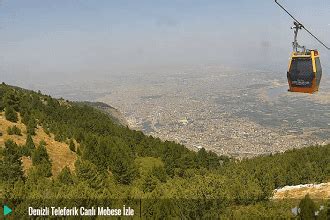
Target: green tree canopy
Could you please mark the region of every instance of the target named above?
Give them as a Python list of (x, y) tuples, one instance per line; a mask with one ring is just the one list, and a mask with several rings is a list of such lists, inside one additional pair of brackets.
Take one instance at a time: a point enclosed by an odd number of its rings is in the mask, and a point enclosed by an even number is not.
[(15, 124), (18, 120), (18, 115), (17, 113), (12, 106), (7, 106), (5, 109), (5, 117), (8, 121), (15, 122)]
[(11, 140), (9, 140), (5, 142), (5, 147), (2, 154), (3, 154), (3, 158), (0, 162), (0, 179), (3, 181), (16, 181), (20, 179), (23, 179), (23, 170), (22, 163), (20, 159), (20, 152), (19, 148), (15, 142)]
[(6, 128), (8, 129), (7, 130), (8, 135), (17, 135), (22, 136), (21, 130), (15, 125), (11, 127)]
[(68, 185), (70, 185), (74, 183), (72, 175), (70, 170), (66, 165), (59, 174), (57, 178), (61, 183)]
[(74, 152), (76, 152), (76, 147), (74, 142), (71, 138), (69, 144), (69, 149)]
[(41, 143), (33, 152), (32, 155), (32, 161), (33, 165), (38, 165), (44, 163), (50, 163), (49, 155), (48, 154), (45, 145)]
[(31, 156), (33, 151), (35, 150), (35, 145), (33, 140), (31, 134), (27, 134), (27, 137), (26, 142), (22, 150), (23, 151), (23, 155), (27, 156)]
[(311, 219), (316, 219), (315, 213), (317, 210), (316, 206), (314, 202), (310, 197), (308, 194), (300, 201), (299, 206), (300, 211), (299, 213), (299, 217), (304, 220)]

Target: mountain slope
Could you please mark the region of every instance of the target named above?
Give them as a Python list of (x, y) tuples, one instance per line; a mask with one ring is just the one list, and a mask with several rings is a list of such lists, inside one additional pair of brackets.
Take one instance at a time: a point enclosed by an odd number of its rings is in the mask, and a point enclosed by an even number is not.
[[(59, 142), (54, 140), (54, 135), (47, 135), (41, 127), (36, 128), (36, 135), (33, 136), (33, 140), (36, 145), (42, 140), (46, 142), (46, 148), (51, 160), (52, 164), (52, 173), (55, 177), (60, 173), (63, 168), (67, 166), (73, 171), (75, 168), (74, 164), (77, 158), (76, 153), (72, 152), (69, 148), (68, 144)], [(5, 119), (4, 113), (0, 113), (0, 131), (2, 132), (3, 136), (0, 137), (0, 146), (4, 145), (7, 140), (13, 140), (20, 145), (24, 145), (27, 139), (27, 135), (26, 126), (21, 122), (14, 123), (9, 121)], [(31, 157), (22, 157), (23, 165), (24, 170), (26, 175), (28, 170), (32, 165)], [(22, 135), (9, 135), (6, 131), (8, 127), (12, 127), (17, 126), (22, 131)]]
[(103, 111), (108, 114), (111, 119), (116, 123), (123, 126), (127, 126), (128, 124), (125, 118), (122, 113), (115, 108), (105, 103), (101, 102), (90, 102), (84, 101), (86, 102), (81, 102), (81, 104), (86, 105), (88, 105), (95, 108), (100, 110)]
[[(31, 198), (36, 206), (45, 206), (56, 203), (56, 206), (91, 206), (114, 199), (122, 206), (121, 199), (132, 205), (143, 218), (161, 218), (165, 217), (190, 218), (218, 218), (243, 217), (252, 219), (277, 217), (288, 218), (292, 217), (291, 208), (297, 205), (296, 201), (281, 200), (277, 201), (271, 200), (274, 189), (290, 185), (327, 182), (330, 180), (330, 145), (311, 147), (268, 156), (263, 156), (240, 161), (208, 152), (204, 149), (194, 152), (181, 145), (151, 137), (118, 124), (104, 112), (89, 106), (67, 101), (54, 99), (46, 95), (1, 84), (0, 89), (0, 106), (2, 130), (0, 158), (0, 194), (9, 201), (17, 201), (15, 213), (17, 218), (24, 216)], [(4, 129), (15, 124), (21, 129), (23, 135), (7, 135)], [(25, 143), (30, 135), (34, 138), (35, 148)], [(23, 168), (28, 169), (28, 163), (30, 167), (27, 177), (22, 172)], [(25, 158), (31, 154), (33, 164)], [(68, 150), (72, 144), (77, 153)], [(142, 203), (141, 214), (138, 206)], [(42, 139), (46, 144), (38, 144)], [(49, 176), (49, 167), (52, 171)]]

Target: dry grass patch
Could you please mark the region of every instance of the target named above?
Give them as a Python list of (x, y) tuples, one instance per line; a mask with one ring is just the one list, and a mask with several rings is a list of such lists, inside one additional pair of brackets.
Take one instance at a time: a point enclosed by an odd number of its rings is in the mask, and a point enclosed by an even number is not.
[(30, 157), (23, 156), (21, 159), (23, 166), (23, 171), (25, 176), (27, 176), (28, 171), (32, 166), (32, 161)]
[(312, 199), (330, 199), (330, 182), (326, 183), (318, 184), (310, 184), (294, 186), (288, 186), (275, 191), (273, 198), (274, 199), (301, 199), (305, 197), (305, 195), (309, 194)]
[[(0, 132), (2, 132), (2, 136), (0, 138), (0, 146), (3, 146), (6, 140), (10, 139), (14, 140), (17, 144), (21, 145), (25, 144), (26, 138), (26, 126), (22, 123), (20, 122), (21, 118), (20, 116), (18, 117), (19, 119), (17, 123), (14, 123), (6, 120), (4, 114), (4, 112), (1, 112), (0, 115)], [(7, 128), (10, 127), (14, 126), (15, 124), (22, 132), (22, 136), (14, 135), (8, 135), (7, 132)]]
[[(62, 169), (66, 166), (72, 171), (74, 170), (74, 164), (77, 158), (76, 153), (72, 152), (67, 144), (59, 142), (54, 140), (54, 135), (47, 135), (41, 127), (36, 128), (36, 135), (32, 137), (35, 144), (37, 147), (39, 143), (43, 139), (46, 143), (46, 148), (52, 163), (52, 175), (57, 176)], [(4, 134), (0, 139), (0, 146), (4, 145), (5, 141), (11, 139), (19, 145), (24, 145), (26, 141), (27, 135), (26, 130), (26, 126), (22, 123), (20, 121), (21, 118), (19, 116), (19, 120), (16, 124), (6, 120), (3, 111), (0, 114), (0, 131)], [(6, 131), (8, 127), (15, 125), (22, 130), (22, 136), (12, 135), (8, 135)], [(25, 174), (32, 165), (31, 159), (27, 157), (22, 157), (23, 167)]]

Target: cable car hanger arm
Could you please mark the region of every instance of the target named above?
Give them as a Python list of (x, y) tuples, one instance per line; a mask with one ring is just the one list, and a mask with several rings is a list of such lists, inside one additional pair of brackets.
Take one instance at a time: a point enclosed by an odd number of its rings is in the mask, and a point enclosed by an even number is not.
[(290, 13), (279, 3), (278, 4), (278, 0), (275, 0), (275, 3), (281, 8), (296, 22), (301, 25), (301, 27), (315, 39), (327, 49), (330, 50), (330, 48), (326, 45), (313, 34), (303, 25)]

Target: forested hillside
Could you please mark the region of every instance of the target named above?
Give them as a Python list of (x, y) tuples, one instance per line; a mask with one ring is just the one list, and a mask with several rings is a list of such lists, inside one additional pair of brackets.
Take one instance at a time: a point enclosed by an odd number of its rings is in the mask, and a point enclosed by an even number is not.
[(91, 106), (97, 109), (99, 109), (103, 111), (108, 114), (113, 121), (114, 122), (120, 125), (127, 126), (128, 124), (128, 123), (125, 118), (123, 114), (115, 108), (105, 103), (101, 102), (89, 102), (87, 101), (83, 102), (76, 102), (81, 104)]
[[(58, 100), (42, 94), (2, 84), (0, 88), (0, 110), (7, 121), (14, 125), (8, 128), (0, 124), (0, 140), (5, 133), (13, 138), (4, 141), (0, 154), (0, 197), (14, 204), (16, 216), (24, 215), (28, 206), (32, 204), (36, 207), (51, 204), (58, 206), (94, 206), (98, 204), (116, 205), (121, 204), (129, 204), (143, 208), (136, 208), (136, 216), (159, 218), (163, 217), (194, 218), (233, 218), (292, 217), (291, 208), (297, 206), (299, 201), (271, 199), (274, 189), (288, 185), (326, 182), (330, 181), (330, 146), (314, 146), (302, 149), (293, 150), (278, 154), (239, 161), (201, 149), (197, 152), (190, 151), (185, 146), (144, 135), (142, 132), (131, 130), (114, 122), (106, 113), (89, 106), (68, 101), (62, 99)], [(56, 174), (52, 168), (58, 158), (49, 156), (53, 141), (61, 143), (65, 143), (76, 159), (73, 167), (66, 166)], [(33, 163), (25, 175), (23, 171), (22, 158), (30, 158)], [(49, 138), (35, 143), (41, 129)], [(26, 138), (25, 143), (15, 141), (20, 136)], [(326, 201), (317, 201), (317, 204), (326, 204)], [(323, 213), (328, 211), (324, 208)]]

